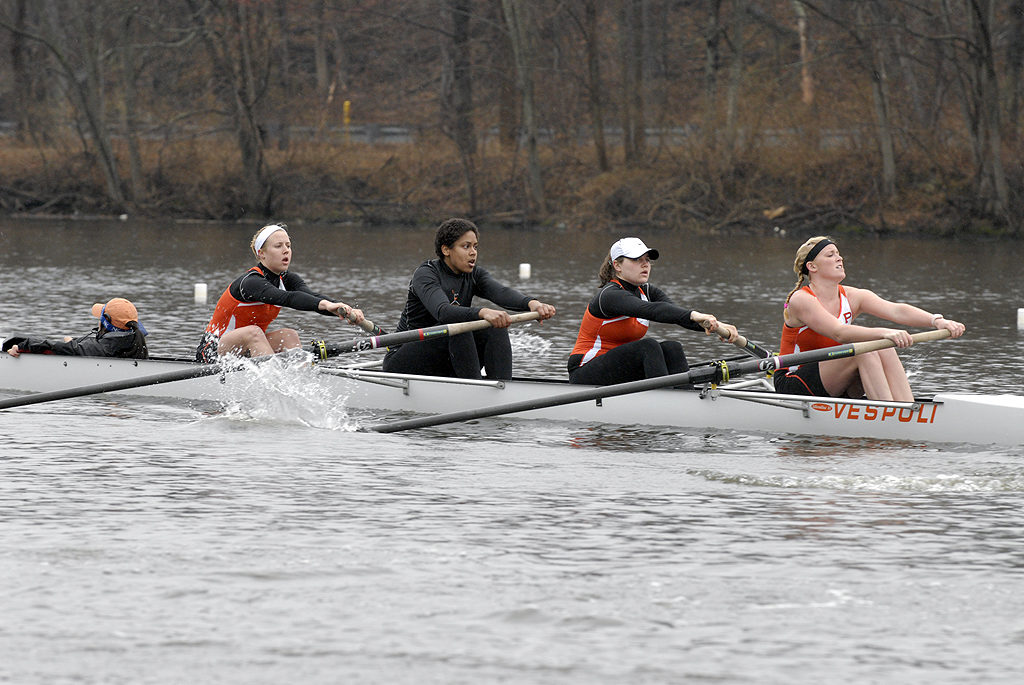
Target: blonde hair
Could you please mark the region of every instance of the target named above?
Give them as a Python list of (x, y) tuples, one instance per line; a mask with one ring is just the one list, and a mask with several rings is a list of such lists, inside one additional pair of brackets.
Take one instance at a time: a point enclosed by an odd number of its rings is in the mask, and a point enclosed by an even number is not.
[(258, 258), (258, 251), (255, 245), (256, 240), (265, 229), (272, 227), (276, 227), (276, 230), (283, 230), (287, 231), (287, 225), (281, 221), (261, 227), (252, 237), (249, 246), (252, 253)]
[(832, 240), (827, 236), (816, 236), (809, 239), (798, 248), (793, 265), (793, 271), (798, 276), (796, 284), (786, 297), (784, 307), (784, 314), (791, 298), (803, 285), (806, 274), (804, 268), (807, 257), (812, 248), (820, 242), (824, 240)]

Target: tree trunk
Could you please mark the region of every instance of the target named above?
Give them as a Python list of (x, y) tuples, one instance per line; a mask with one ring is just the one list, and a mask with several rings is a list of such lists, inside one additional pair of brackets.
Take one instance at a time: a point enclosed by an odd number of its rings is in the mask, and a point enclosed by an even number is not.
[(643, 161), (645, 152), (644, 88), (643, 67), (644, 59), (643, 4), (644, 0), (622, 0), (621, 12), (620, 45), (623, 92), (623, 139), (624, 157), (627, 164), (638, 164)]
[[(262, 80), (257, 73), (253, 42), (254, 36), (259, 36), (258, 41), (265, 41), (264, 29), (258, 24), (260, 6), (254, 6), (255, 17), (251, 15), (246, 3), (232, 3), (230, 7), (218, 5), (213, 9), (219, 13), (212, 18), (205, 12), (206, 4), (198, 0), (188, 0), (189, 5), (204, 29), (203, 36), (212, 63), (221, 83), (218, 96), (229, 109), (241, 158), (243, 189), (247, 209), (266, 216), (272, 212), (272, 199), (273, 187), (265, 159), (261, 128), (255, 108), (263, 92)], [(268, 68), (266, 52), (261, 52), (264, 78)]]
[(1009, 216), (1009, 191), (1002, 155), (1001, 121), (999, 84), (995, 64), (995, 53), (992, 34), (995, 0), (968, 0), (969, 15), (972, 20), (972, 29), (977, 46), (978, 76), (980, 99), (980, 119), (984, 124), (984, 135), (982, 149), (984, 154), (982, 167), (983, 173), (982, 196), (988, 200), (988, 209), (997, 216), (1004, 218), (1016, 228), (1021, 223)]
[(609, 171), (610, 167), (604, 128), (604, 109), (602, 96), (603, 86), (600, 68), (600, 57), (598, 41), (598, 16), (596, 0), (586, 0), (584, 10), (585, 15), (583, 24), (586, 49), (586, 55), (588, 79), (588, 99), (590, 107), (592, 132), (598, 167), (603, 172)]
[(1010, 100), (1006, 125), (1007, 137), (1011, 142), (1016, 142), (1020, 138), (1019, 129), (1021, 117), (1022, 87), (1021, 77), (1024, 70), (1024, 0), (1013, 0), (1011, 11), (1012, 20), (1009, 30), (1007, 53), (1007, 86)]
[(527, 155), (527, 187), (531, 213), (541, 217), (546, 213), (544, 193), (537, 142), (538, 133), (535, 118), (534, 103), (533, 62), (535, 58), (532, 35), (533, 29), (529, 22), (524, 0), (501, 0), (510, 36), (517, 72), (518, 89), (522, 100), (522, 115)]
[(883, 199), (891, 198), (896, 192), (896, 177), (895, 150), (891, 119), (891, 99), (886, 59), (880, 34), (883, 27), (888, 28), (886, 19), (881, 8), (873, 3), (872, 24), (864, 30), (872, 66), (872, 91), (879, 147), (882, 164), (881, 191)]
[(451, 73), (450, 84), (441, 100), (443, 125), (455, 143), (462, 163), (467, 192), (470, 216), (475, 216), (478, 210), (478, 198), (476, 170), (477, 143), (473, 115), (472, 61), (470, 39), (470, 22), (473, 0), (448, 0), (447, 7), (451, 21), (450, 66)]
[(326, 0), (317, 0), (314, 34), (314, 67), (317, 92), (322, 98), (326, 98), (330, 83), (328, 64), (327, 21), (328, 6)]
[(801, 100), (806, 105), (811, 105), (814, 100), (814, 94), (813, 81), (810, 70), (810, 53), (807, 35), (807, 14), (806, 9), (801, 0), (793, 0), (793, 4), (797, 18), (797, 25), (799, 37), (801, 80)]
[(734, 158), (739, 137), (738, 104), (743, 79), (745, 56), (745, 40), (747, 5), (748, 0), (735, 0), (733, 10), (732, 35), (732, 42), (733, 50), (730, 62), (729, 84), (726, 96), (725, 133), (726, 154), (729, 160)]
[(16, 130), (17, 140), (22, 141), (27, 140), (32, 129), (32, 119), (30, 115), (29, 103), (31, 99), (32, 83), (30, 71), (26, 62), (26, 18), (27, 0), (17, 0), (14, 13), (14, 25), (17, 29), (12, 34), (10, 50), (15, 94), (14, 100)]
[[(950, 46), (951, 60), (957, 71), (959, 90), (965, 121), (970, 132), (975, 164), (975, 192), (978, 200), (986, 211), (1003, 219), (1016, 230), (1020, 231), (1020, 221), (1009, 214), (1009, 191), (1002, 154), (1000, 98), (991, 29), (994, 15), (994, 0), (962, 0), (967, 22), (966, 35), (958, 35), (953, 18), (954, 13), (949, 0), (942, 0), (941, 8)], [(968, 46), (966, 63), (956, 59), (954, 50), (963, 43)]]
[(704, 76), (704, 106), (702, 130), (704, 142), (714, 150), (718, 149), (718, 78), (721, 67), (721, 42), (723, 35), (720, 17), (722, 0), (707, 0), (708, 10), (707, 22), (703, 30), (705, 53)]

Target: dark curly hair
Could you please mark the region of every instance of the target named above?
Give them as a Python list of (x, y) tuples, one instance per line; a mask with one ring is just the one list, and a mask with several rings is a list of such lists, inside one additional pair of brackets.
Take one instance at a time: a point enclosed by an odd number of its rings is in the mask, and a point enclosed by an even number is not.
[(435, 251), (438, 257), (443, 259), (444, 255), (442, 251), (442, 247), (451, 247), (464, 234), (468, 231), (473, 231), (479, 241), (480, 229), (472, 222), (466, 219), (456, 218), (450, 218), (441, 223), (437, 230), (435, 237)]

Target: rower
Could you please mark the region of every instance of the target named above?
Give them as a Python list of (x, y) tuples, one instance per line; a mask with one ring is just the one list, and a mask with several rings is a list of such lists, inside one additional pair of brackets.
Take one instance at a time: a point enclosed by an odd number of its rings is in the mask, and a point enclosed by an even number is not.
[[(844, 262), (836, 244), (827, 236), (815, 236), (798, 247), (793, 266), (798, 281), (787, 297), (783, 309), (783, 327), (780, 348), (781, 355), (814, 350), (845, 343), (883, 339), (890, 340), (900, 349), (912, 345), (914, 341), (906, 330), (880, 327), (867, 327), (854, 324), (856, 317), (864, 313), (899, 324), (948, 330), (954, 339), (965, 332), (964, 324), (904, 303), (891, 302), (866, 289), (839, 285), (845, 278)], [(914, 401), (906, 372), (895, 348), (888, 348), (847, 358), (800, 365), (774, 375), (775, 391), (787, 394), (858, 398), (863, 396), (876, 400)]]
[(75, 356), (110, 357), (145, 359), (149, 356), (145, 337), (148, 333), (139, 321), (138, 311), (133, 303), (123, 298), (114, 298), (105, 303), (93, 304), (91, 314), (99, 320), (97, 327), (87, 334), (76, 338), (67, 335), (60, 341), (18, 335), (9, 337), (0, 346), (1, 350), (16, 358), (23, 353), (48, 354)]
[(230, 283), (218, 300), (214, 313), (206, 328), (196, 352), (196, 361), (211, 363), (226, 354), (255, 357), (268, 355), (300, 347), (301, 343), (297, 332), (290, 328), (268, 329), (283, 307), (337, 317), (361, 325), (365, 320), (362, 311), (340, 301), (319, 294), (310, 289), (300, 276), (288, 270), (292, 260), (292, 247), (285, 223), (273, 223), (261, 228), (250, 241), (250, 250), (259, 262)]
[(569, 357), (567, 366), (571, 383), (603, 385), (639, 380), (684, 372), (689, 368), (681, 343), (674, 341), (660, 341), (644, 337), (651, 321), (673, 324), (695, 331), (717, 332), (724, 341), (733, 342), (739, 338), (735, 326), (717, 321), (715, 316), (676, 306), (664, 291), (649, 283), (653, 262), (659, 258), (659, 250), (648, 247), (640, 238), (628, 237), (616, 241), (602, 261), (598, 274), (600, 288), (589, 303), (582, 320), (576, 342)]
[(483, 297), (498, 306), (514, 310), (537, 312), (541, 321), (553, 317), (556, 312), (554, 307), (500, 283), (485, 269), (477, 264), (480, 230), (472, 221), (454, 217), (443, 222), (436, 231), (434, 245), (437, 258), (423, 262), (414, 271), (408, 290), (407, 300), (395, 332), (452, 323), (485, 319), (492, 327), (465, 334), (407, 343), (389, 349), (383, 361), (383, 370), (387, 372), (479, 379), (483, 368), (488, 379), (508, 379), (512, 377), (513, 363), (508, 327), (513, 321), (504, 309), (473, 306), (473, 296)]

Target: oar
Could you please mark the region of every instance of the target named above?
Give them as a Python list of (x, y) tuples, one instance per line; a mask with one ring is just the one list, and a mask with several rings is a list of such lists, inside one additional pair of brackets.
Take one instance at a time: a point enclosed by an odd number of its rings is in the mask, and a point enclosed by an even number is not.
[(208, 376), (240, 369), (243, 365), (226, 363), (197, 364), (189, 368), (134, 378), (107, 382), (55, 391), (36, 393), (30, 395), (0, 400), (0, 410), (57, 400), (135, 388)]
[[(384, 347), (485, 329), (492, 325), (486, 320), (475, 320), (473, 321), (447, 324), (355, 339), (339, 343), (328, 343), (322, 340), (313, 341), (311, 345), (305, 348), (321, 360), (345, 354), (370, 350)], [(513, 324), (539, 319), (539, 315), (536, 311), (510, 315)]]
[[(753, 357), (762, 358), (766, 358), (772, 356), (772, 351), (757, 344), (738, 334), (738, 338), (730, 343), (744, 350)], [(728, 334), (723, 327), (719, 326), (712, 332), (718, 335), (723, 341), (727, 341)]]
[[(746, 359), (733, 364), (722, 361), (706, 367), (695, 368), (683, 373), (563, 393), (546, 397), (444, 414), (421, 417), (372, 426), (368, 430), (383, 433), (389, 433), (551, 407), (629, 394), (667, 387), (710, 382), (716, 383), (746, 374), (771, 371), (803, 364), (844, 358), (891, 347), (895, 344), (885, 339), (840, 345), (821, 349), (756, 359)], [(949, 338), (949, 331), (943, 329), (912, 334), (913, 341), (920, 342)]]
[[(366, 332), (376, 336), (381, 336), (386, 334), (386, 331), (369, 320), (365, 319), (361, 323), (356, 324)], [(351, 313), (344, 318), (350, 322), (355, 323), (354, 318)]]

